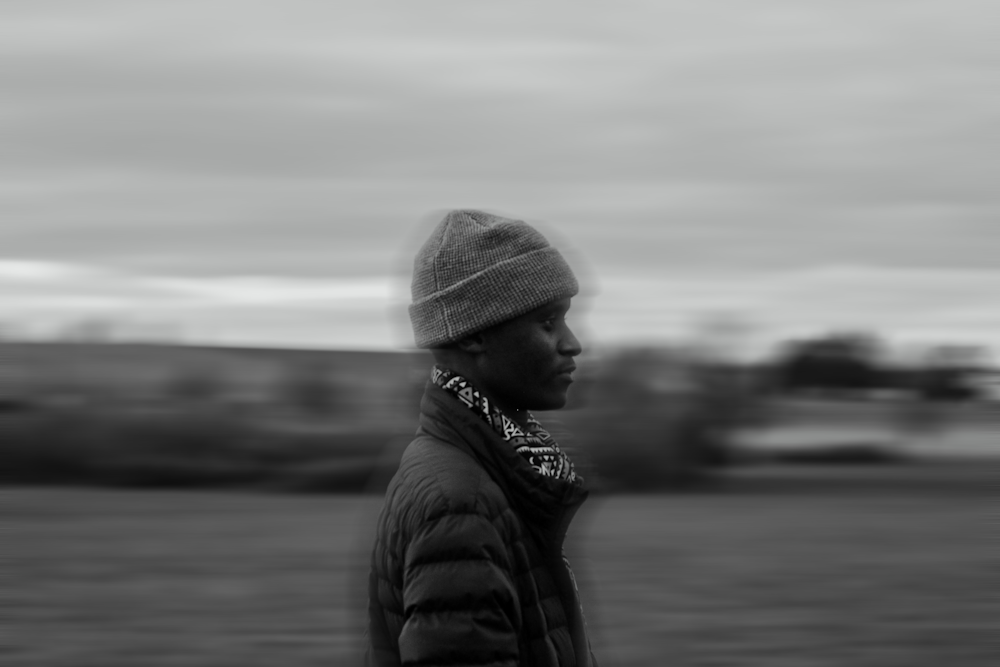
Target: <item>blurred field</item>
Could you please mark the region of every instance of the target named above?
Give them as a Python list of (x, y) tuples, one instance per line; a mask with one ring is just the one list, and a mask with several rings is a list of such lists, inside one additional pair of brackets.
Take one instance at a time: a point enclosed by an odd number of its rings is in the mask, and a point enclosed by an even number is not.
[[(413, 430), (418, 396), (430, 365), (426, 355), (197, 348), (174, 346), (7, 344), (0, 355), (0, 475), (5, 539), (8, 640), (0, 644), (0, 662), (11, 666), (258, 665), (350, 665), (363, 620), (363, 580), (371, 529), (381, 498), (376, 494), (390, 474)], [(943, 405), (843, 398), (730, 396), (705, 393), (682, 360), (668, 358), (655, 372), (645, 357), (583, 367), (571, 411), (539, 415), (596, 488), (621, 495), (596, 495), (578, 519), (570, 550), (581, 583), (601, 665), (950, 665), (975, 667), (998, 664), (995, 546), (988, 519), (1000, 493), (1000, 413), (995, 405)], [(687, 489), (686, 493), (636, 495), (634, 490)], [(341, 495), (291, 495), (282, 491), (327, 491)]]
[[(854, 469), (753, 465), (695, 494), (596, 496), (578, 520), (570, 552), (583, 588), (596, 651), (603, 665), (990, 666), (997, 664), (996, 548), (988, 523), (1000, 489), (997, 465), (968, 461)], [(2, 664), (13, 666), (258, 665), (351, 665), (350, 651), (364, 612), (358, 592), (370, 526), (380, 501), (379, 497), (36, 488), (3, 489), (8, 621)]]

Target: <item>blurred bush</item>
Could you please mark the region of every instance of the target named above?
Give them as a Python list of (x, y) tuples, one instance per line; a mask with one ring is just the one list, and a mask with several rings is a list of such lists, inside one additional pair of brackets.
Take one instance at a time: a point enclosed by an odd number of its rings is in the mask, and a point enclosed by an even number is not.
[(305, 364), (300, 364), (290, 368), (283, 380), (282, 392), (284, 400), (304, 412), (318, 415), (329, 414), (336, 411), (339, 406), (340, 391), (333, 379), (329, 370), (324, 367)]
[(660, 349), (638, 348), (621, 350), (601, 360), (575, 390), (584, 394), (574, 402), (579, 408), (568, 413), (564, 419), (582, 453), (582, 466), (590, 475), (596, 487), (606, 491), (644, 491), (688, 486), (706, 480), (718, 468), (731, 462), (730, 436), (736, 428), (752, 420), (756, 407), (738, 369)]
[(333, 491), (377, 490), (387, 479), (384, 471), (398, 463), (385, 455), (387, 444), (401, 433), (412, 433), (416, 425), (409, 379), (412, 368), (429, 369), (426, 355), (120, 344), (5, 344), (0, 344), (0, 484), (89, 484), (142, 486), (242, 486)]
[(225, 390), (223, 379), (218, 374), (203, 368), (186, 368), (180, 370), (165, 383), (164, 394), (170, 400), (186, 403), (197, 403), (215, 400), (221, 396)]
[[(5, 396), (10, 408), (0, 413), (0, 484), (90, 484), (161, 487), (236, 486), (316, 491), (382, 491), (416, 427), (417, 405), (430, 361), (420, 357), (242, 351), (174, 348), (128, 349), (106, 346), (99, 348), (28, 349), (37, 359), (23, 369), (27, 378), (48, 364), (47, 379), (64, 383), (84, 359), (94, 366), (78, 369), (73, 392), (25, 394), (31, 401), (10, 390)], [(733, 370), (662, 350), (636, 349), (620, 351), (591, 363), (570, 396), (578, 409), (541, 417), (562, 429), (558, 436), (596, 487), (607, 490), (647, 490), (692, 484), (729, 459), (728, 434), (744, 416), (747, 401)], [(117, 385), (103, 380), (99, 369), (117, 368)], [(52, 353), (63, 352), (66, 358), (56, 363)], [(155, 361), (160, 372), (146, 371)]]
[[(417, 405), (430, 365), (429, 357), (385, 354), (155, 348), (38, 348), (19, 350), (19, 380), (0, 387), (0, 484), (101, 484), (139, 486), (233, 486), (315, 491), (383, 491), (416, 427)], [(878, 419), (888, 408), (903, 414), (898, 421), (926, 430), (929, 417), (926, 409), (839, 401), (797, 401), (760, 391), (761, 373), (708, 356), (662, 349), (632, 348), (599, 355), (583, 363), (566, 411), (538, 415), (595, 488), (606, 491), (644, 491), (688, 486), (710, 480), (720, 468), (738, 462), (733, 434), (746, 428), (785, 423), (827, 423)], [(809, 461), (842, 461), (845, 452), (815, 453)], [(97, 370), (115, 369), (113, 381)]]
[(255, 486), (291, 489), (304, 488), (333, 491), (364, 491), (381, 469), (383, 448), (397, 433), (380, 429), (294, 428), (277, 420), (263, 419), (216, 407), (176, 407), (154, 411), (129, 411), (86, 408), (52, 408), (8, 414), (0, 418), (0, 484), (93, 484), (142, 487)]

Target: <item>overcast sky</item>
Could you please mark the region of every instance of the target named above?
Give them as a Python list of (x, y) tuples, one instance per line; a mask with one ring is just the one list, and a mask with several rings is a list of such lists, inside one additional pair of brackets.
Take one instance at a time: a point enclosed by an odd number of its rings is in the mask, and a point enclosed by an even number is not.
[(0, 322), (23, 335), (44, 336), (87, 318), (119, 321), (123, 337), (172, 332), (194, 342), (388, 349), (413, 343), (400, 312), (410, 260), (435, 214), (451, 207), (477, 207), (530, 220), (566, 250), (587, 288), (578, 321), (585, 343), (678, 340), (722, 316), (742, 323), (742, 336), (757, 346), (788, 336), (838, 329), (875, 330), (891, 340), (980, 342), (1000, 351), (1000, 105), (995, 3), (948, 0), (616, 2), (295, 2), (291, 1), (4, 2), (0, 15)]

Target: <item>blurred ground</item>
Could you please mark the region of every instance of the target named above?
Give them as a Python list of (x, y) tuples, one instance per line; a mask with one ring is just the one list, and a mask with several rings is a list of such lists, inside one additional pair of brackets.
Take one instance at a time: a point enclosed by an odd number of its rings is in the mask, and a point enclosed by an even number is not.
[[(0, 416), (2, 516), (5, 538), (8, 639), (0, 644), (0, 663), (6, 666), (350, 665), (364, 619), (363, 587), (372, 525), (382, 499), (345, 491), (382, 488), (410, 436), (428, 360), (418, 356), (133, 346), (23, 346), (1, 359), (0, 392), (8, 411)], [(594, 496), (576, 523), (570, 546), (601, 665), (981, 666), (1000, 664), (994, 636), (1000, 612), (995, 593), (996, 553), (989, 519), (1000, 493), (1000, 415), (996, 405), (799, 396), (747, 401), (740, 420), (727, 420), (724, 401), (699, 403), (696, 389), (679, 382), (650, 387), (620, 381), (646, 375), (616, 372), (602, 383), (594, 380), (586, 407), (541, 417), (596, 487), (620, 493)], [(719, 442), (725, 456), (711, 465), (689, 456)], [(338, 495), (288, 494), (292, 490), (333, 492)], [(670, 495), (634, 492), (669, 488)]]
[[(596, 496), (577, 522), (571, 557), (581, 579), (596, 652), (604, 665), (728, 665), (991, 666), (997, 664), (996, 554), (987, 519), (1000, 491), (997, 460), (961, 459), (868, 467), (750, 465), (710, 487), (684, 494)], [(5, 601), (13, 609), (2, 664), (14, 666), (253, 665), (352, 665), (349, 652), (364, 617), (358, 592), (369, 526), (381, 500), (374, 496), (287, 495), (222, 492), (9, 488), (2, 490), (8, 572)]]

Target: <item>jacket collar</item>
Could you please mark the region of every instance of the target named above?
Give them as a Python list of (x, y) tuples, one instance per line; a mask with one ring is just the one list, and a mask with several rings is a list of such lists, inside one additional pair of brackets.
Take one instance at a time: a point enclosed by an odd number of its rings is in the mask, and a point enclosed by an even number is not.
[(542, 476), (486, 423), (449, 393), (432, 382), (428, 382), (421, 403), (420, 427), (417, 434), (425, 433), (460, 449), (476, 459), (503, 491), (512, 507), (544, 543), (561, 546), (573, 516), (588, 496), (580, 480), (574, 483), (552, 477)]

